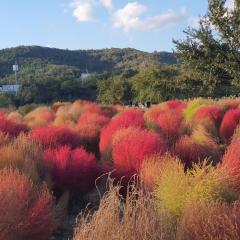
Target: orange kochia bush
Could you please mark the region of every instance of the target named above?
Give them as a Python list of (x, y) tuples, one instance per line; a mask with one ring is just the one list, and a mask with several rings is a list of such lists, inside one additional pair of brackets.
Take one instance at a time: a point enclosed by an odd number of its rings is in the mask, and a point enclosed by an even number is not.
[(100, 132), (103, 127), (110, 121), (110, 118), (103, 115), (98, 114), (94, 113), (85, 113), (80, 116), (77, 127), (76, 129), (80, 136), (81, 140), (81, 142), (85, 148), (89, 151), (90, 151), (94, 152), (98, 154), (99, 150), (98, 148), (99, 142)]
[(100, 172), (99, 168), (97, 165), (96, 160), (93, 154), (87, 152), (82, 148), (77, 148), (73, 150), (68, 146), (64, 146), (57, 149), (46, 149), (44, 153), (44, 164), (51, 174), (54, 185), (54, 188), (57, 193), (61, 193), (66, 190), (69, 190), (75, 193), (86, 193), (94, 187), (95, 180), (98, 176)]
[(31, 131), (29, 135), (30, 138), (39, 142), (46, 148), (55, 148), (60, 147), (66, 145), (70, 146), (71, 148), (75, 148), (81, 146), (81, 141), (79, 136), (77, 133), (70, 129), (65, 127), (58, 127), (50, 126), (52, 127), (48, 127), (36, 128)]
[(14, 171), (5, 169), (0, 171), (0, 240), (13, 240), (11, 239), (26, 240), (44, 240), (49, 239), (53, 231), (54, 225), (54, 199), (45, 186), (34, 186), (28, 178), (16, 170)]
[[(139, 171), (142, 163), (146, 157), (157, 154), (163, 154), (166, 150), (166, 145), (164, 141), (159, 134), (149, 131), (136, 128), (131, 128), (131, 130), (125, 129), (120, 130), (120, 132), (121, 136), (113, 147), (113, 161), (115, 165), (126, 169), (127, 170), (134, 170)], [(121, 131), (127, 131), (127, 134), (121, 133)]]

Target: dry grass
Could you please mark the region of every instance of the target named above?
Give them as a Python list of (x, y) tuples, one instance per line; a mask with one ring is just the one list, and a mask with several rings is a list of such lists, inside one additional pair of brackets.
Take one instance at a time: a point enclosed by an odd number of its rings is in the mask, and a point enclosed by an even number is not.
[(186, 209), (178, 231), (178, 240), (231, 240), (240, 239), (240, 202), (235, 203), (230, 205), (223, 203), (195, 204), (191, 205)]
[(149, 193), (146, 193), (135, 186), (131, 185), (129, 187), (126, 199), (124, 200), (119, 193), (120, 189), (120, 186), (113, 186), (111, 182), (109, 191), (101, 198), (100, 204), (98, 210), (92, 214), (80, 214), (77, 228), (75, 229), (74, 240), (153, 240), (166, 240), (175, 239), (175, 230), (176, 224), (170, 218), (166, 212), (158, 213), (155, 208), (154, 199)]

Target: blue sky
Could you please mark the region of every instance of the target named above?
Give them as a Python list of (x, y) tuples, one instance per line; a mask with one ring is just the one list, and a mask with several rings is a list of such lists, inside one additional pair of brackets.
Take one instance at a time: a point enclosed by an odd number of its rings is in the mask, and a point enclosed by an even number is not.
[(59, 48), (80, 49), (94, 49), (116, 47), (131, 47), (146, 51), (160, 51), (165, 50), (169, 51), (173, 48), (172, 39), (180, 39), (184, 38), (183, 30), (189, 25), (195, 25), (198, 16), (205, 14), (207, 10), (207, 0), (138, 0), (134, 1), (124, 0), (43, 0), (39, 1), (27, 0), (2, 0), (0, 3), (0, 27), (1, 31), (0, 44), (0, 49), (8, 47), (12, 47), (20, 45), (39, 45)]

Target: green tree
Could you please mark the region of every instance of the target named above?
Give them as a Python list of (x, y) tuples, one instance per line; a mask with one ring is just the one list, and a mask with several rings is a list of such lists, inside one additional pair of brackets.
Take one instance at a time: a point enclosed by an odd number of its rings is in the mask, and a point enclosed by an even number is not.
[(179, 76), (180, 72), (179, 71), (178, 66), (164, 65), (160, 67), (152, 66), (147, 68), (134, 76), (129, 80), (131, 85), (134, 92), (135, 100), (142, 103), (147, 102), (157, 103), (163, 101), (178, 97), (183, 90), (179, 88), (184, 86), (178, 82), (184, 82)]
[(10, 99), (6, 96), (7, 95), (1, 92), (0, 95), (0, 107), (3, 108), (8, 107), (10, 104), (11, 103)]
[(187, 74), (190, 78), (201, 82), (201, 88), (199, 88), (199, 94), (207, 96), (218, 96), (238, 93), (240, 80), (240, 0), (235, 0), (235, 6), (233, 11), (226, 7), (226, 0), (209, 0), (209, 6), (208, 13), (199, 20), (199, 29), (189, 28), (185, 31), (186, 39), (182, 41), (174, 41), (177, 49), (176, 53), (179, 60), (183, 65)]
[(132, 96), (131, 93), (131, 89), (129, 84), (127, 78), (121, 75), (117, 76), (110, 75), (104, 76), (104, 77), (99, 79), (97, 83), (98, 89), (98, 100), (102, 102), (103, 103), (109, 104), (122, 103), (126, 104), (130, 101)]

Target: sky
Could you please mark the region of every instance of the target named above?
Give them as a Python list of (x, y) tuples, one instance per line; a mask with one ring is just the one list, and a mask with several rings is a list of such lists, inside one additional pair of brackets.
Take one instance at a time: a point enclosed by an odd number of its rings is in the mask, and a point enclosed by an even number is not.
[(172, 39), (184, 39), (184, 35), (183, 30), (190, 26), (196, 26), (199, 17), (205, 14), (207, 10), (207, 0), (138, 0), (134, 1), (124, 0), (43, 0), (39, 1), (27, 0), (0, 0), (0, 27), (1, 31), (0, 40), (0, 49), (22, 45), (35, 45), (59, 48), (64, 49), (96, 49), (116, 47), (121, 48), (129, 47), (150, 52), (155, 51), (170, 51), (175, 48)]

